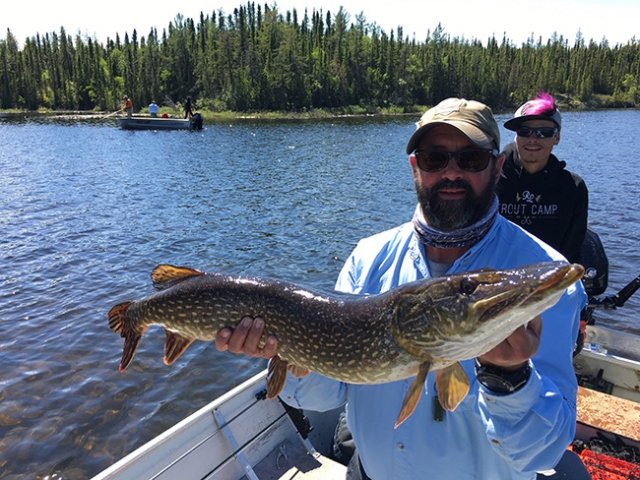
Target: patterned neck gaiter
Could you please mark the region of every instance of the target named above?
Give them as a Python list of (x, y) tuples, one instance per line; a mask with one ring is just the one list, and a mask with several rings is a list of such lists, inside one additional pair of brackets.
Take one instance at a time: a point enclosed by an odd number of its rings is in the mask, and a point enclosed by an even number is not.
[(493, 202), (483, 217), (475, 223), (467, 227), (450, 231), (444, 231), (428, 225), (423, 215), (422, 210), (419, 204), (416, 209), (413, 218), (414, 232), (418, 240), (427, 245), (439, 248), (453, 248), (467, 246), (472, 246), (479, 242), (486, 234), (493, 224), (498, 212), (498, 199), (496, 195)]

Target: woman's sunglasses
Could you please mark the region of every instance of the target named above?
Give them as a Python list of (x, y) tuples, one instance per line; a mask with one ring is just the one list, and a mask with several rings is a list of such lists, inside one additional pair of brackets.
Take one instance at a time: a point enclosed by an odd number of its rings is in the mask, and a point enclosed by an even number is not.
[(443, 170), (448, 165), (449, 161), (452, 157), (456, 159), (456, 163), (461, 170), (469, 172), (479, 172), (486, 169), (492, 157), (497, 156), (499, 152), (494, 149), (469, 148), (460, 150), (456, 152), (450, 152), (434, 149), (415, 150), (414, 154), (416, 158), (418, 167), (424, 172), (433, 173)]
[(553, 127), (531, 127), (521, 126), (516, 129), (516, 134), (520, 137), (524, 137), (529, 138), (535, 132), (537, 138), (550, 138), (556, 135), (558, 129)]

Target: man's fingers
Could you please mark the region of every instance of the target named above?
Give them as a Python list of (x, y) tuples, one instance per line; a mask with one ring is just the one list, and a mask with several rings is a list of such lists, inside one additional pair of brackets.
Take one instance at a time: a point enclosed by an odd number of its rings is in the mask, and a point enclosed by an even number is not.
[(262, 335), (263, 337), (265, 323), (261, 317), (244, 317), (234, 330), (227, 328), (221, 329), (216, 336), (215, 341), (216, 348), (220, 351), (228, 350), (233, 353), (239, 354), (243, 354), (254, 357), (263, 357), (269, 359), (276, 356), (277, 352), (277, 337), (273, 335), (269, 336), (264, 347), (260, 346)]
[(254, 321), (253, 317), (244, 317), (234, 330), (233, 333), (228, 342), (228, 349), (233, 353), (239, 354), (240, 353), (245, 353), (252, 350), (244, 346)]
[(223, 328), (225, 329), (220, 330), (216, 336), (215, 341), (215, 345), (218, 351), (224, 351), (228, 349), (228, 341), (232, 334), (232, 330), (228, 328)]
[(537, 316), (525, 325), (518, 328), (510, 336), (489, 352), (482, 356), (478, 357), (481, 363), (488, 363), (507, 368), (517, 366), (523, 363), (528, 359), (534, 356), (539, 347), (542, 328), (541, 316)]
[(264, 322), (261, 317), (256, 317), (253, 321), (250, 329), (248, 330), (247, 334), (242, 351), (245, 354), (253, 357), (257, 357), (262, 356), (262, 348), (260, 348), (260, 339), (261, 339), (264, 327)]
[(277, 353), (277, 337), (272, 335), (267, 338), (265, 347), (263, 349), (263, 356), (268, 359), (275, 357)]
[(532, 320), (528, 323), (528, 328), (534, 332), (537, 336), (538, 337), (540, 337), (542, 332), (542, 320), (540, 315), (538, 315)]
[(515, 357), (530, 358), (537, 352), (539, 345), (542, 328), (542, 324), (540, 316), (537, 316), (525, 325), (517, 329), (507, 340), (512, 350)]

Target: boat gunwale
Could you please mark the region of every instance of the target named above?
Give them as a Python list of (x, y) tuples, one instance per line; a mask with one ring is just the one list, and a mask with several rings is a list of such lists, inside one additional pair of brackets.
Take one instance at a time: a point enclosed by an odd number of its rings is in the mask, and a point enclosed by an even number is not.
[[(251, 389), (255, 394), (265, 387), (260, 384), (265, 382), (267, 371), (266, 369), (243, 382), (212, 401), (142, 445), (93, 477), (91, 480), (105, 480), (125, 472), (127, 468), (144, 459), (146, 454), (152, 452), (163, 445), (171, 441), (210, 414), (236, 397), (240, 393)], [(184, 456), (200, 445), (195, 444), (183, 455), (157, 473), (156, 477), (183, 460)], [(220, 426), (216, 433), (220, 432), (222, 428)], [(228, 425), (232, 420), (227, 420)], [(256, 399), (255, 403), (261, 401)], [(243, 445), (241, 449), (247, 446)], [(228, 462), (227, 458), (224, 463)]]
[(119, 126), (124, 129), (135, 130), (192, 130), (193, 128), (190, 119), (153, 117), (117, 117), (116, 120)]

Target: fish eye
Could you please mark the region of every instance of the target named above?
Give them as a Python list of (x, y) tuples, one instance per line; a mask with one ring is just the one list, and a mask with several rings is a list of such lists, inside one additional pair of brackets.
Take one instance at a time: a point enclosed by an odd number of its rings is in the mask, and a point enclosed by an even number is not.
[(467, 295), (472, 293), (477, 289), (478, 285), (477, 281), (470, 279), (466, 278), (461, 281), (460, 286), (460, 292), (463, 294)]

